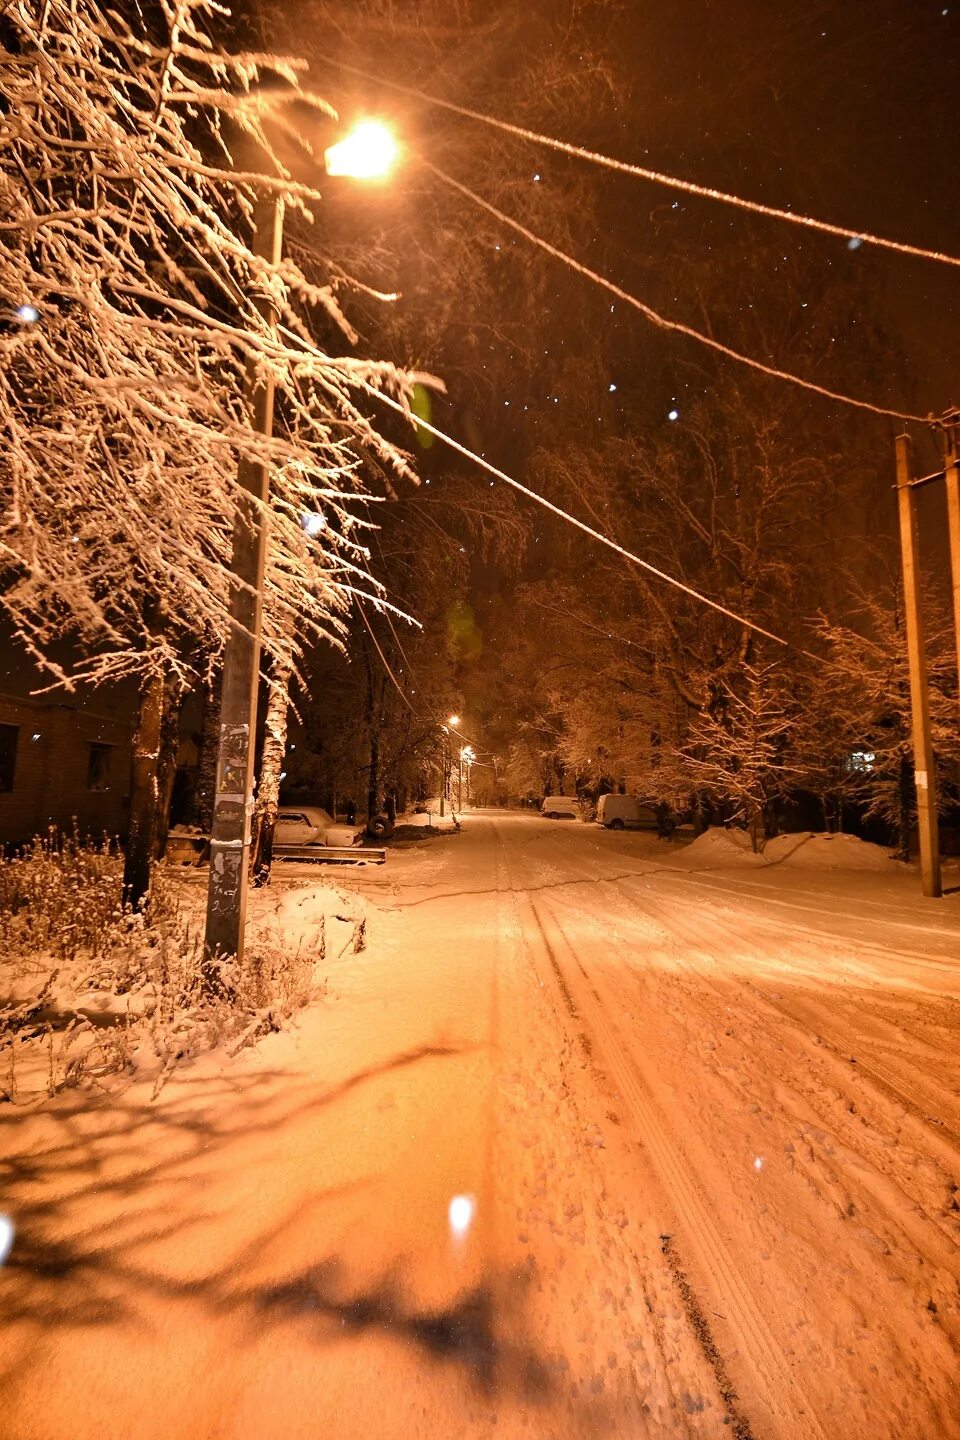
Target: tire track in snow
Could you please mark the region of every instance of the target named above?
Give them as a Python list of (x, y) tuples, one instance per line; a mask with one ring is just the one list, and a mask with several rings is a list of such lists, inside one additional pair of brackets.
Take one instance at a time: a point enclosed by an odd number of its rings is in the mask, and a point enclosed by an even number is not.
[[(749, 981), (760, 959), (762, 975), (768, 970), (772, 953), (792, 972), (782, 978), (787, 987), (796, 982), (828, 1006), (830, 997), (819, 993), (816, 980), (824, 943), (859, 949), (862, 941), (797, 927), (801, 950), (795, 965), (778, 953), (785, 932), (775, 918), (765, 918), (749, 905), (740, 916), (716, 916), (713, 896), (706, 900), (706, 919), (717, 928), (704, 939), (703, 917), (696, 924), (686, 894), (669, 895), (642, 870), (635, 877), (611, 876), (602, 858), (569, 849), (561, 836), (550, 836), (547, 852), (549, 869), (537, 875), (538, 884), (530, 886), (532, 897), (556, 918), (583, 975), (576, 952), (580, 933), (593, 927), (586, 954), (593, 958), (598, 943), (607, 959), (599, 967), (588, 962), (596, 981), (577, 980), (573, 968), (564, 960), (570, 989), (586, 1023), (590, 1020), (584, 986), (592, 989), (598, 1004), (606, 1004), (611, 1021), (622, 1030), (626, 996), (624, 982), (644, 974), (655, 983), (653, 998), (638, 990), (640, 1005), (659, 1004), (662, 997), (661, 985), (671, 976), (670, 990), (676, 1005), (668, 1007), (672, 1020), (688, 1029), (697, 1012), (712, 1026), (724, 1026), (730, 1001), (741, 1016), (756, 1054), (756, 1075), (779, 1077), (786, 1089), (773, 1088), (772, 1103), (789, 1117), (796, 1101), (796, 1122), (809, 1133), (810, 1164), (798, 1157), (797, 1169), (817, 1190), (822, 1200), (835, 1200), (841, 1189), (853, 1184), (876, 1218), (871, 1225), (890, 1223), (898, 1234), (890, 1242), (896, 1259), (889, 1278), (907, 1283), (911, 1301), (899, 1301), (906, 1332), (895, 1323), (884, 1328), (873, 1358), (897, 1366), (902, 1360), (911, 1376), (913, 1402), (924, 1409), (923, 1434), (956, 1434), (955, 1386), (944, 1384), (954, 1362), (947, 1347), (955, 1344), (946, 1320), (954, 1314), (956, 1285), (948, 1276), (955, 1268), (956, 1231), (951, 1219), (931, 1203), (928, 1186), (907, 1198), (922, 1174), (908, 1154), (905, 1166), (895, 1164), (896, 1182), (889, 1173), (889, 1164), (901, 1157), (877, 1150), (877, 1142), (891, 1146), (903, 1120), (904, 1105), (891, 1115), (890, 1102), (875, 1085), (879, 1111), (865, 1135), (858, 1130), (861, 1120), (842, 1113), (842, 1095), (850, 1095), (851, 1077), (856, 1076), (856, 1096), (861, 1105), (871, 1078), (857, 1075), (861, 1066), (841, 1057), (852, 1045), (842, 1043), (836, 1056), (817, 1046), (812, 1034), (819, 1033), (819, 1024), (780, 1009)], [(828, 1305), (819, 1319), (824, 1326), (818, 1352), (810, 1353), (811, 1375), (831, 1376), (835, 1370), (831, 1354), (831, 1311)], [(669, 947), (670, 963), (665, 969), (636, 969), (636, 947), (651, 944)], [(908, 1121), (924, 1138), (914, 1144), (921, 1158), (944, 1143), (925, 1115)], [(934, 1276), (923, 1257), (940, 1262), (945, 1289), (932, 1292), (941, 1307), (926, 1303)], [(860, 1060), (863, 1042), (857, 1026), (858, 1010), (841, 1020), (841, 1036), (848, 1027), (857, 1038), (852, 1048)], [(830, 1140), (843, 1133), (847, 1141), (822, 1150), (815, 1125), (822, 1124)], [(856, 1325), (862, 1323), (855, 1289), (849, 1292), (846, 1312)], [(629, 938), (618, 935), (618, 910), (638, 933)], [(911, 974), (900, 988), (907, 1000), (927, 987), (914, 984)], [(820, 1106), (835, 1091), (828, 1116), (810, 1114), (809, 1105)], [(833, 1382), (823, 1394), (834, 1394), (832, 1409), (843, 1404), (842, 1388)], [(869, 947), (893, 961), (902, 953), (894, 947)], [(729, 956), (743, 955), (747, 975), (737, 974)], [(658, 1079), (650, 1063), (645, 1066), (650, 1088), (658, 1095)], [(871, 982), (884, 975), (875, 963), (862, 972)], [(848, 1008), (857, 998), (841, 986), (836, 993)], [(763, 934), (753, 935), (757, 924), (771, 931), (772, 951), (767, 948)], [(904, 1025), (896, 1007), (897, 994), (891, 991), (888, 1009)], [(952, 1025), (940, 1021), (942, 1050)], [(869, 1274), (869, 1249), (862, 1251), (864, 1276)], [(582, 888), (571, 885), (569, 877), (574, 866)], [(609, 961), (619, 954), (619, 975), (613, 973)], [(930, 1332), (927, 1310), (933, 1313), (936, 1330)], [(781, 1055), (779, 1046), (789, 1036), (789, 1048)], [(541, 883), (553, 873), (559, 878), (554, 884)], [(938, 1244), (933, 1237), (938, 1228), (944, 1239)], [(925, 1327), (912, 1317), (923, 1312)], [(945, 997), (939, 994), (937, 1009), (942, 1010)], [(894, 1127), (884, 1132), (884, 1116)], [(871, 1023), (877, 1021), (872, 1006), (869, 1011)], [(890, 1433), (918, 1433), (908, 1428)], [(955, 1160), (955, 1152), (947, 1145), (947, 1154)], [(944, 1243), (955, 1249), (951, 1258)], [(756, 1291), (758, 1301), (767, 1295)], [(808, 1082), (817, 1080), (812, 1092)], [(768, 977), (773, 985), (777, 972)], [(849, 1378), (856, 1384), (856, 1371)], [(882, 1426), (876, 1433), (888, 1433)]]
[[(836, 1184), (856, 1193), (858, 1199), (868, 1196), (878, 1212), (916, 1255), (939, 1265), (958, 1282), (957, 1226), (931, 1209), (929, 1196), (917, 1189), (910, 1167), (897, 1169), (882, 1163), (889, 1155), (863, 1151), (864, 1136), (842, 1114), (822, 1112), (822, 1095), (797, 1084), (797, 1071), (783, 1072), (778, 1044), (766, 1045), (765, 1066), (796, 1099), (790, 1104), (782, 1091), (778, 1103), (803, 1133), (810, 1125), (802, 1112), (807, 1106), (850, 1159), (838, 1169), (821, 1154), (816, 1161), (834, 1204)], [(678, 918), (663, 896), (644, 895), (642, 907), (618, 880), (612, 881), (629, 906), (657, 925), (665, 937), (682, 942), (688, 951), (715, 969), (728, 984), (735, 979), (741, 1017), (754, 1026), (754, 1047), (763, 1046), (770, 1036), (768, 1020), (787, 1021), (808, 1061), (829, 1072), (822, 1084), (833, 1083), (840, 1094), (849, 1094), (852, 1064), (858, 1081), (872, 1087), (880, 1104), (871, 1128), (875, 1137), (881, 1136), (884, 1121), (895, 1128), (900, 1118), (883, 1115), (883, 1105), (890, 1106), (890, 1098), (868, 1061), (850, 1059), (850, 1045), (834, 1038), (825, 1047), (811, 1036), (809, 1023), (767, 996), (750, 979), (731, 977), (718, 955), (703, 942), (702, 929)], [(896, 1103), (901, 1105), (917, 1131), (915, 1142), (918, 1153), (938, 1152), (945, 1187), (956, 1174), (960, 1156), (939, 1127), (932, 1128), (926, 1108), (913, 1104), (898, 1090)], [(730, 995), (699, 966), (677, 952), (675, 959), (681, 971), (698, 983), (700, 990), (712, 993), (721, 1009), (728, 1009)], [(726, 925), (711, 911), (711, 923), (722, 939), (744, 950), (743, 930)], [(717, 1019), (695, 991), (686, 998), (709, 1022)], [(925, 1239), (912, 1217), (914, 1209), (928, 1228)], [(823, 1036), (818, 1020), (817, 1035)]]
[[(601, 1345), (598, 1333), (582, 1334), (582, 1318), (567, 1337), (571, 1356), (578, 1345), (580, 1365), (584, 1364), (583, 1346), (598, 1346), (599, 1369), (614, 1350), (618, 1356), (617, 1376), (629, 1378), (629, 1395), (620, 1390), (616, 1433), (638, 1437), (669, 1434), (694, 1440), (717, 1439), (716, 1417), (726, 1404), (684, 1312), (676, 1303), (676, 1279), (659, 1242), (647, 1235), (635, 1245), (626, 1238), (627, 1212), (611, 1213), (606, 1200), (611, 1178), (601, 1150), (583, 1146), (583, 1134), (597, 1097), (589, 1056), (589, 1044), (571, 992), (536, 941), (526, 908), (527, 894), (512, 883), (509, 854), (499, 827), (495, 825), (502, 863), (497, 875), (501, 896), (510, 903), (501, 912), (501, 929), (514, 954), (526, 956), (531, 1005), (525, 1008), (528, 1043), (524, 1049), (524, 1072), (554, 1095), (566, 1118), (550, 1136), (559, 1156), (567, 1139), (566, 1163), (554, 1158), (555, 1182), (550, 1186), (555, 1215), (536, 1215), (543, 1203), (532, 1195), (533, 1208), (516, 1212), (527, 1231), (539, 1221), (547, 1225), (553, 1242), (572, 1239), (576, 1246), (594, 1245), (591, 1282), (600, 1288), (583, 1287), (571, 1308), (569, 1286), (578, 1257), (564, 1244), (555, 1276), (544, 1270), (541, 1278), (557, 1297), (557, 1275), (566, 1276), (566, 1303), (574, 1316), (589, 1293), (620, 1333)], [(543, 1035), (555, 1035), (558, 1027), (564, 1037), (558, 1054), (553, 1041), (546, 1042), (550, 1060), (544, 1068)], [(587, 1075), (588, 1110), (581, 1107), (579, 1075)], [(582, 1386), (590, 1380), (588, 1368), (573, 1371)], [(623, 1160), (630, 1172), (636, 1161), (624, 1149)], [(572, 1217), (582, 1231), (579, 1237), (568, 1228)], [(572, 1027), (564, 1020), (564, 1010), (575, 1020)], [(534, 1133), (542, 1139), (539, 1118)], [(746, 1431), (742, 1440), (754, 1440)]]
[[(677, 941), (720, 973), (727, 985), (733, 980), (754, 1013), (787, 1021), (807, 1048), (808, 1054), (822, 1062), (830, 1049), (840, 1090), (847, 1088), (850, 1045), (839, 1038), (830, 1021), (818, 1016), (815, 1031), (808, 1020), (792, 1012), (787, 1005), (764, 994), (753, 980), (731, 975), (717, 953), (704, 941), (702, 929), (680, 919), (671, 898), (648, 887), (641, 898), (630, 892), (622, 876), (606, 876), (600, 863), (592, 879), (619, 892), (631, 913), (655, 924), (666, 939)], [(873, 1056), (865, 1060), (861, 1051), (871, 1040), (858, 1038), (856, 1063), (858, 1076), (874, 1089), (881, 1101), (898, 1103), (920, 1131), (919, 1148), (936, 1153), (944, 1167), (956, 1173), (960, 1156), (960, 1134), (939, 1116), (931, 1113), (933, 1107)], [(745, 939), (742, 922), (724, 920), (720, 909), (710, 905), (710, 921), (721, 940), (741, 951), (745, 948), (764, 963), (767, 958)], [(693, 965), (679, 954), (675, 957), (681, 970), (712, 991), (723, 1006), (730, 997), (716, 987), (701, 965)], [(813, 949), (825, 939), (844, 939), (792, 924), (790, 931)], [(903, 952), (860, 940), (857, 948), (881, 955), (902, 958)], [(955, 1244), (957, 1235), (931, 1215), (932, 1222)], [(938, 1083), (925, 1075), (926, 1086), (940, 1090), (939, 1102), (950, 1098)], [(809, 986), (810, 967), (797, 973), (799, 981)], [(751, 924), (776, 923), (750, 912)], [(926, 988), (911, 982), (903, 987), (914, 991)], [(670, 879), (688, 879), (671, 873)], [(562, 837), (552, 836), (551, 841), (559, 843)], [(644, 881), (646, 877), (639, 873), (635, 880)], [(720, 888), (712, 883), (709, 888), (715, 892)], [(812, 1035), (827, 1043), (823, 1046)]]
[[(749, 1367), (758, 1397), (782, 1436), (827, 1438), (810, 1402), (784, 1360), (768, 1326), (718, 1230), (695, 1177), (679, 1149), (670, 1140), (645, 1075), (614, 1032), (598, 994), (545, 898), (529, 896), (528, 900), (550, 962), (574, 1008), (572, 1012), (586, 1028), (630, 1112), (640, 1138), (655, 1167), (679, 1221), (687, 1245), (697, 1254), (702, 1273), (712, 1277), (723, 1299), (725, 1319)], [(731, 1413), (739, 1436), (754, 1436), (727, 1375), (716, 1370), (719, 1351), (702, 1324), (703, 1308), (687, 1306), (693, 1289), (678, 1286), (691, 1323)], [(571, 968), (578, 970), (582, 980), (571, 982)], [(566, 965), (557, 952), (561, 948), (568, 953)]]
[[(903, 1109), (919, 1130), (918, 1142), (924, 1149), (936, 1151), (944, 1164), (956, 1169), (960, 1160), (960, 1134), (938, 1116), (931, 1115), (929, 1104), (900, 1077), (896, 1077), (873, 1056), (864, 1059), (863, 1048), (872, 1044), (869, 1037), (857, 1036), (857, 1055), (852, 1058), (850, 1038), (841, 1038), (828, 1021), (818, 1015), (815, 1031), (807, 1018), (797, 1015), (783, 999), (767, 996), (755, 981), (741, 977), (737, 978), (737, 989), (758, 1016), (786, 1021), (810, 1055), (822, 1061), (830, 1059), (839, 1088), (845, 1090), (850, 1077), (850, 1065), (855, 1063), (857, 1079), (868, 1083), (887, 1104), (892, 1100)], [(730, 980), (718, 955), (704, 943), (700, 930), (677, 918), (675, 913), (664, 915), (664, 899), (645, 896), (642, 913), (657, 924), (666, 936), (674, 936)], [(710, 919), (719, 936), (743, 949), (745, 944), (742, 931), (713, 912)], [(726, 1005), (728, 996), (700, 969), (680, 959), (681, 967), (715, 995), (719, 1003)], [(638, 908), (637, 901), (616, 881), (612, 881), (631, 906)]]

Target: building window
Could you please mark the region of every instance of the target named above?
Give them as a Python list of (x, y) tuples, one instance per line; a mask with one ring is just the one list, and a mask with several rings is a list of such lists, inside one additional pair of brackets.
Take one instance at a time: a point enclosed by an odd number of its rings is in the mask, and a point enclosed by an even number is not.
[(13, 793), (14, 783), (19, 727), (14, 725), (0, 724), (0, 793)]
[(89, 748), (87, 783), (87, 791), (104, 792), (110, 789), (113, 746), (99, 743), (90, 743)]

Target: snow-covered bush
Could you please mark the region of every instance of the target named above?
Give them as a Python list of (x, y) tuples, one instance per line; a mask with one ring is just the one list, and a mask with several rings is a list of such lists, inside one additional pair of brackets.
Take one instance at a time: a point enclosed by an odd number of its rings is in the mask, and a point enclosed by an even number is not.
[(74, 961), (81, 953), (97, 961), (112, 945), (116, 923), (122, 916), (122, 863), (115, 845), (107, 839), (100, 844), (84, 842), (76, 831), (65, 836), (52, 827), (46, 836), (39, 837), (11, 858), (0, 857), (0, 945), (7, 964), (20, 957), (46, 955), (57, 961)]
[(12, 859), (0, 859), (0, 993), (0, 1089), (12, 1100), (126, 1069), (134, 1063), (156, 1070), (159, 1085), (179, 1062), (223, 1042), (234, 1050), (279, 1027), (321, 989), (319, 967), (325, 956), (324, 920), (309, 937), (293, 938), (255, 922), (242, 961), (224, 961), (214, 993), (202, 982), (203, 929), (198, 892), (171, 872), (157, 868), (144, 909), (133, 913), (122, 901), (122, 861), (111, 845), (85, 845), (74, 835), (61, 842), (52, 834)]

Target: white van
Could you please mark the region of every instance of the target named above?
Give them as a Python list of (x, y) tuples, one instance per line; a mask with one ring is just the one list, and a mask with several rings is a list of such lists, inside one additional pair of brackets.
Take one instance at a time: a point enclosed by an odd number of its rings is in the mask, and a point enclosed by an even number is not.
[(599, 797), (595, 822), (607, 828), (620, 831), (626, 828), (658, 830), (658, 823), (654, 808), (648, 805), (642, 804), (633, 796), (616, 794), (605, 794)]
[(541, 813), (544, 817), (554, 819), (580, 819), (579, 801), (574, 797), (552, 795), (545, 798), (541, 807)]

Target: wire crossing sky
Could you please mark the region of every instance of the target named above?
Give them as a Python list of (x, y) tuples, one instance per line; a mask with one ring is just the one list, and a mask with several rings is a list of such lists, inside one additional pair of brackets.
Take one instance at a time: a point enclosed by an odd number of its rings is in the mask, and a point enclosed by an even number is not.
[(589, 279), (637, 310), (657, 327), (683, 335), (735, 362), (771, 377), (805, 389), (828, 399), (884, 417), (926, 424), (930, 418), (882, 406), (835, 391), (787, 371), (782, 370), (736, 350), (682, 322), (668, 318), (610, 280), (555, 246), (431, 163), (424, 161), (425, 166), (454, 189), (529, 241), (584, 277)]
[(332, 57), (324, 58), (344, 71), (387, 88), (554, 150), (617, 172), (627, 174), (685, 193), (712, 200), (754, 213), (862, 244), (951, 266), (960, 267), (960, 257), (884, 237), (865, 231), (851, 229), (800, 213), (771, 206), (734, 194), (611, 157), (528, 129), (385, 78)]
[[(357, 376), (352, 383), (408, 420), (415, 420), (417, 427), (425, 430), (492, 475), (600, 543), (657, 578), (724, 616), (783, 647), (797, 651), (820, 663), (820, 658), (719, 603), (633, 553), (620, 544), (500, 469), (425, 419), (411, 416), (410, 411), (399, 401)], [(308, 351), (317, 349), (300, 335), (281, 325), (281, 331), (287, 339)], [(375, 597), (370, 597), (374, 604), (379, 603)]]

